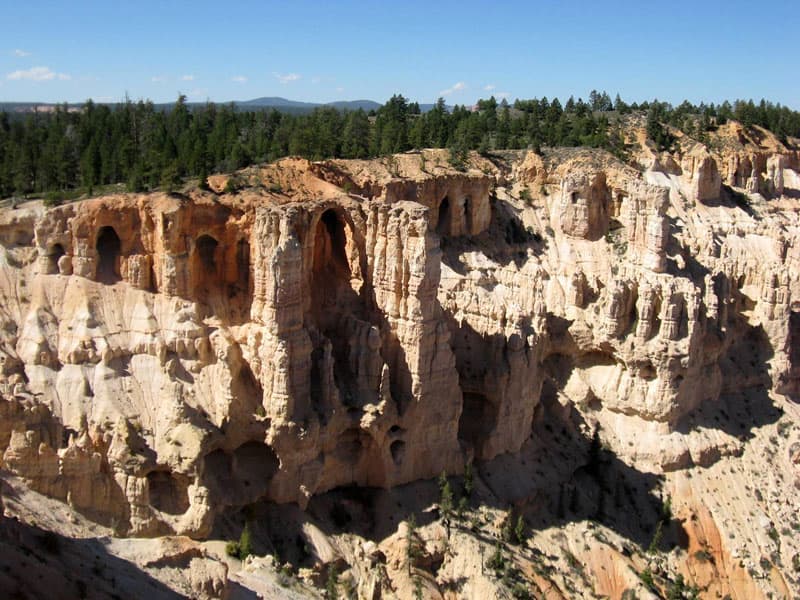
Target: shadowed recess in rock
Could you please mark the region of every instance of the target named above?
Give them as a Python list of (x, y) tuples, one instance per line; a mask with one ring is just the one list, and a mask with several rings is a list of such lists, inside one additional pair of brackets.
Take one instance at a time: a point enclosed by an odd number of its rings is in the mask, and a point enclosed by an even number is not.
[(96, 245), (96, 249), (98, 254), (97, 277), (98, 281), (105, 284), (111, 284), (120, 280), (120, 262), (121, 242), (119, 237), (113, 227), (109, 226), (105, 226), (99, 230)]
[(189, 508), (188, 487), (188, 479), (180, 474), (163, 471), (151, 471), (147, 476), (149, 489), (150, 503), (156, 510), (173, 515), (183, 514)]
[(438, 212), (438, 219), (436, 225), (436, 232), (442, 237), (450, 234), (452, 226), (452, 218), (449, 197), (444, 197), (439, 205)]
[[(529, 249), (539, 256), (547, 250), (547, 242), (542, 234), (525, 225), (514, 207), (505, 201), (491, 196), (491, 220), (487, 229), (473, 236), (456, 238), (443, 236), (440, 244), (443, 251), (442, 262), (458, 273), (464, 275), (470, 270), (461, 260), (460, 253), (476, 251), (485, 255), (493, 261), (504, 266), (513, 262), (519, 268), (527, 261)], [(469, 207), (471, 202), (468, 197), (465, 201), (465, 216), (467, 228), (471, 228), (472, 211)]]
[(222, 503), (239, 506), (253, 502), (261, 498), (266, 494), (273, 476), (278, 472), (280, 461), (271, 447), (260, 442), (252, 441), (245, 443), (232, 452), (219, 449), (213, 451), (204, 458), (204, 466), (202, 480), (216, 499)]
[(57, 243), (50, 247), (47, 256), (47, 274), (59, 273), (58, 264), (59, 260), (65, 255), (65, 251), (62, 245)]
[(737, 335), (719, 361), (723, 384), (719, 398), (706, 400), (694, 411), (682, 418), (676, 426), (676, 430), (685, 433), (701, 429), (718, 429), (743, 440), (753, 438), (756, 429), (775, 422), (780, 419), (784, 409), (777, 406), (770, 397), (770, 387), (769, 362), (775, 353), (761, 324), (755, 327), (741, 322), (740, 326), (745, 329)]
[(789, 318), (789, 338), (788, 342), (789, 348), (788, 356), (789, 360), (790, 368), (785, 378), (781, 383), (777, 391), (786, 395), (794, 402), (800, 402), (800, 310), (791, 310)]
[(364, 277), (361, 271), (361, 252), (353, 237), (352, 226), (338, 209), (328, 209), (320, 216), (314, 229), (311, 277), (311, 303), (308, 315), (314, 329), (311, 336), (313, 344), (310, 387), (316, 411), (324, 421), (329, 405), (322, 397), (329, 397), (328, 374), (332, 370), (334, 382), (345, 405), (359, 405), (368, 399), (361, 398), (362, 390), (358, 387), (357, 354), (367, 349), (360, 347), (359, 340), (364, 329), (369, 327), (366, 303), (363, 295)]
[(193, 271), (195, 278), (194, 295), (201, 299), (207, 300), (211, 294), (218, 292), (221, 286), (221, 275), (217, 257), (219, 244), (216, 239), (208, 235), (202, 235), (196, 240), (193, 255)]

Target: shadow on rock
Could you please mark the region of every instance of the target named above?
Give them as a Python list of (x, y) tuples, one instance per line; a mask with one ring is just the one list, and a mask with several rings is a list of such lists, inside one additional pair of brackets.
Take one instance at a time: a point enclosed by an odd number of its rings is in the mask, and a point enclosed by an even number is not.
[(461, 275), (466, 275), (470, 269), (462, 262), (460, 255), (465, 252), (479, 251), (492, 261), (505, 267), (512, 262), (519, 268), (528, 260), (528, 253), (531, 249), (536, 256), (541, 255), (546, 251), (548, 240), (542, 233), (525, 226), (514, 207), (508, 202), (492, 197), (491, 201), (492, 217), (489, 227), (479, 235), (455, 238), (443, 237), (439, 243), (443, 253), (442, 261), (450, 268)]

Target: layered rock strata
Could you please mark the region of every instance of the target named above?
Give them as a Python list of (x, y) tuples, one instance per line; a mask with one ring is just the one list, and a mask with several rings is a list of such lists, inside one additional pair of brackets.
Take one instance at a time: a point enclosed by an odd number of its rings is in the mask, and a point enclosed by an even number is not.
[(220, 510), (261, 501), (305, 503), (324, 491), (347, 485), (386, 487), (462, 470), (466, 463), (518, 451), (530, 436), (544, 398), (573, 407), (624, 441), (639, 434), (650, 443), (625, 445), (620, 453), (666, 470), (707, 463), (721, 452), (714, 439), (698, 446), (680, 434), (688, 418), (723, 397), (756, 388), (796, 396), (798, 387), (798, 264), (800, 257), (796, 154), (774, 152), (755, 168), (770, 190), (745, 209), (736, 206), (722, 182), (755, 193), (745, 159), (696, 149), (654, 162), (644, 174), (600, 152), (577, 151), (545, 156), (513, 152), (493, 162), (475, 155), (465, 173), (449, 167), (445, 152), (427, 151), (379, 161), (332, 161), (311, 164), (294, 159), (239, 174), (247, 184), (238, 194), (118, 195), (45, 210), (36, 203), (2, 213), (0, 225), (0, 373), (0, 464), (46, 494), (59, 498), (124, 534), (206, 536)]

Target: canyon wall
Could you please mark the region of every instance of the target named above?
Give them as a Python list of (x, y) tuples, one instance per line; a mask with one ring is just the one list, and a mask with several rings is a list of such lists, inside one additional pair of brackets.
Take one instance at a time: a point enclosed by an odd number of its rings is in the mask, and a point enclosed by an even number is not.
[[(673, 156), (644, 155), (650, 166), (642, 173), (599, 151), (576, 150), (543, 157), (529, 152), (509, 153), (492, 161), (473, 155), (464, 173), (449, 166), (445, 152), (408, 153), (379, 161), (286, 161), (240, 174), (248, 184), (241, 192), (110, 196), (47, 209), (34, 202), (0, 214), (0, 466), (120, 533), (143, 536), (177, 533), (204, 538), (221, 510), (262, 500), (305, 506), (314, 495), (342, 486), (388, 487), (462, 470), (467, 463), (519, 451), (542, 414), (542, 401), (574, 408), (619, 441), (619, 455), (663, 472), (708, 463), (737, 447), (737, 440), (683, 435), (696, 412), (728, 396), (757, 390), (797, 397), (800, 363), (797, 356), (800, 243), (796, 152), (715, 154), (694, 146)], [(262, 183), (273, 178), (289, 192), (269, 191)]]

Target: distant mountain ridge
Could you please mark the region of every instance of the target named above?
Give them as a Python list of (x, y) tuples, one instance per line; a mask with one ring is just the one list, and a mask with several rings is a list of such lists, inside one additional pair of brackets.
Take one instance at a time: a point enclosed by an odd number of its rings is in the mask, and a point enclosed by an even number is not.
[[(260, 97), (255, 99), (227, 102), (214, 102), (219, 105), (230, 104), (241, 110), (273, 109), (291, 113), (308, 113), (317, 108), (327, 107), (345, 111), (353, 111), (361, 109), (368, 112), (379, 109), (383, 104), (372, 100), (365, 99), (336, 101), (324, 103), (318, 103), (292, 100), (281, 97)], [(0, 102), (0, 111), (11, 113), (27, 113), (37, 111), (51, 111), (64, 103), (28, 102)], [(155, 103), (155, 107), (164, 110), (170, 109), (175, 103)], [(432, 109), (435, 104), (420, 104), (420, 111), (426, 112)], [(78, 109), (84, 103), (67, 103), (68, 109)], [(203, 106), (206, 102), (189, 102), (188, 105), (194, 107)], [(102, 105), (114, 106), (120, 103), (107, 103), (95, 102)], [(448, 106), (448, 110), (452, 108)]]
[(318, 107), (331, 107), (344, 110), (355, 110), (362, 109), (366, 111), (373, 110), (377, 110), (381, 105), (380, 103), (366, 99), (347, 101), (337, 101), (325, 103), (315, 103), (291, 100), (280, 97), (262, 97), (250, 100), (234, 102), (237, 106), (242, 107), (296, 108), (312, 110)]

